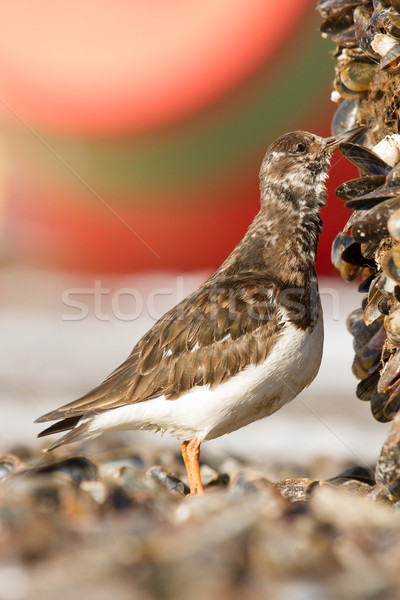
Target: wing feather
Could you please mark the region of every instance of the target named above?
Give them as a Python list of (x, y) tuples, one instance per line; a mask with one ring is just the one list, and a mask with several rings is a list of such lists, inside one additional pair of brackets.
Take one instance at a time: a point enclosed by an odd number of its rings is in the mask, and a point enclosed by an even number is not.
[(213, 277), (200, 288), (163, 316), (137, 344), (126, 361), (108, 376), (104, 382), (77, 400), (39, 418), (36, 422), (41, 422), (59, 419), (69, 419), (164, 395), (171, 400), (178, 397), (195, 385), (207, 385), (214, 386), (239, 372), (249, 364), (258, 364), (266, 358), (284, 323), (278, 304), (279, 284), (264, 274), (246, 273), (236, 277), (227, 279)]

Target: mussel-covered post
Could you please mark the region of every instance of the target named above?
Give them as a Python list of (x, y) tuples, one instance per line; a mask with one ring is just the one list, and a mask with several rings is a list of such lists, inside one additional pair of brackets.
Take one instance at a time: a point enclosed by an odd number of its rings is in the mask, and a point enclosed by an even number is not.
[(353, 211), (348, 221), (333, 243), (332, 261), (348, 282), (360, 277), (359, 291), (363, 294), (360, 306), (348, 316), (348, 327), (354, 338), (355, 354), (352, 369), (359, 382), (356, 392), (359, 399), (370, 402), (372, 414), (379, 421), (394, 421), (377, 463), (375, 497), (384, 496), (395, 502), (400, 496), (400, 138), (399, 132), (400, 82), (400, 0), (321, 0), (317, 7), (323, 21), (320, 27), (323, 36), (331, 35), (336, 45), (334, 56), (336, 60), (332, 99), (339, 104), (332, 123), (332, 133), (336, 135), (359, 125), (365, 125), (365, 132), (357, 144), (349, 143), (340, 145), (342, 153), (359, 168), (360, 177), (342, 184), (336, 191), (336, 195)]

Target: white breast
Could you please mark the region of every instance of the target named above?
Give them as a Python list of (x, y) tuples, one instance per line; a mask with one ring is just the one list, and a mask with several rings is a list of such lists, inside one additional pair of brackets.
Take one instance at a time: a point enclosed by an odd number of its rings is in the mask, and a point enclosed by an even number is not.
[(315, 377), (319, 369), (322, 355), (323, 335), (322, 313), (311, 332), (305, 332), (295, 328), (291, 323), (286, 323), (279, 339), (272, 351), (264, 362), (257, 366), (250, 365), (229, 380), (211, 390), (208, 386), (197, 386), (175, 400), (168, 400), (163, 396), (110, 410), (91, 418), (89, 426), (88, 437), (97, 435), (104, 431), (138, 429), (167, 430), (181, 439), (190, 440), (196, 438), (200, 440), (212, 439), (240, 428), (254, 421), (270, 415), (299, 394)]

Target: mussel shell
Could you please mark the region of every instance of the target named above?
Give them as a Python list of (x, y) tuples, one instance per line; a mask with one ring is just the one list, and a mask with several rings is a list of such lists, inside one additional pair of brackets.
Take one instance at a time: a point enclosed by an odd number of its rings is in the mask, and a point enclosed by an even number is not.
[(351, 7), (349, 8), (345, 8), (342, 10), (334, 11), (321, 23), (319, 28), (322, 33), (335, 34), (353, 25), (353, 19), (352, 15), (353, 11)]
[(355, 353), (354, 359), (352, 365), (352, 372), (357, 378), (362, 380), (366, 378), (377, 369), (380, 367), (381, 356), (381, 352), (376, 352), (366, 351), (364, 347), (356, 339), (353, 342)]
[(362, 268), (354, 265), (353, 264), (342, 261), (339, 271), (342, 278), (344, 280), (348, 282), (352, 282), (353, 281), (360, 275)]
[(368, 241), (379, 243), (381, 239), (388, 236), (387, 221), (390, 216), (396, 209), (400, 207), (400, 197), (395, 197), (384, 201), (368, 211), (362, 218), (354, 223), (351, 230), (351, 237), (357, 242), (362, 243)]
[[(370, 242), (363, 243), (361, 244), (360, 249), (363, 256), (367, 259), (374, 259), (377, 247), (377, 245), (372, 242), (368, 241)], [(374, 274), (369, 272), (369, 276), (374, 276)]]
[[(381, 366), (381, 360), (382, 348), (377, 349), (369, 347), (369, 344), (366, 344), (359, 353), (359, 356), (361, 360), (370, 374), (374, 372), (378, 369), (379, 370)], [(374, 339), (375, 336), (373, 336), (370, 341)]]
[[(336, 268), (340, 271), (342, 278), (348, 281), (352, 281), (360, 274), (361, 270), (360, 260), (361, 252), (357, 249), (352, 249), (354, 242), (351, 237), (343, 233), (339, 233), (332, 244), (331, 257), (332, 262)], [(342, 259), (348, 249), (351, 260)]]
[(382, 314), (386, 316), (389, 315), (393, 302), (394, 299), (393, 296), (385, 296), (379, 303), (379, 307), (378, 305), (379, 310)]
[(355, 99), (346, 99), (340, 104), (335, 113), (331, 125), (331, 129), (332, 135), (336, 136), (346, 132), (356, 127), (357, 125), (357, 117), (360, 106), (360, 98)]
[(384, 20), (385, 14), (387, 9), (382, 7), (381, 3), (379, 1), (378, 6), (374, 6), (374, 10), (371, 16), (369, 21), (368, 28), (375, 33), (377, 33), (383, 29), (384, 29)]
[(380, 19), (380, 29), (386, 33), (397, 39), (400, 39), (400, 18), (397, 12), (392, 6), (388, 8), (380, 11), (377, 11), (379, 15)]
[[(392, 295), (377, 288), (373, 281), (371, 282), (368, 297), (368, 302), (364, 309), (364, 321), (366, 325), (369, 325), (378, 319), (381, 321), (381, 316), (388, 314), (395, 300)], [(368, 343), (369, 347), (381, 349), (385, 340), (386, 336), (384, 328), (382, 326)]]
[[(383, 392), (381, 391), (378, 393), (380, 393), (387, 398), (394, 400), (395, 397), (398, 396), (400, 397), (400, 379), (396, 378), (398, 379), (395, 379), (387, 390), (387, 392)], [(377, 391), (381, 385), (379, 380), (377, 387)]]
[(393, 249), (385, 253), (382, 262), (382, 269), (387, 276), (397, 284), (400, 284), (400, 267), (397, 266), (394, 260), (393, 253)]
[(359, 382), (356, 388), (356, 395), (360, 400), (365, 401), (371, 401), (372, 397), (376, 390), (380, 375), (379, 373), (379, 369), (376, 369), (375, 371)]
[(399, 244), (392, 248), (391, 253), (393, 261), (397, 268), (400, 268), (400, 246)]
[[(354, 338), (366, 345), (374, 336), (380, 329), (382, 325), (382, 321), (374, 321), (371, 325), (366, 325), (363, 319), (363, 314), (361, 310), (361, 317), (357, 320), (355, 315), (351, 320), (347, 319), (347, 325), (350, 332)], [(354, 313), (357, 315), (358, 313)]]
[(341, 81), (346, 88), (356, 92), (363, 92), (367, 91), (376, 71), (376, 66), (368, 62), (354, 61), (348, 61), (341, 69), (340, 75)]
[(355, 354), (351, 368), (352, 373), (356, 379), (361, 380), (365, 379), (368, 375), (368, 371), (361, 367), (360, 363), (359, 365), (357, 354)]
[(376, 33), (383, 32), (388, 34), (394, 37), (398, 38), (400, 34), (400, 30), (397, 24), (396, 11), (392, 7), (384, 8), (380, 7), (374, 11), (370, 18), (369, 27), (371, 31)]
[[(361, 272), (363, 264), (368, 262), (368, 260), (364, 259), (357, 244), (355, 244), (351, 237), (343, 233), (339, 233), (333, 241), (331, 253), (331, 259), (334, 266), (339, 270), (341, 275), (345, 281), (353, 281)], [(346, 257), (348, 253), (349, 259), (348, 261)]]
[(394, 8), (390, 8), (388, 14), (388, 25), (387, 29), (388, 33), (397, 39), (399, 39), (400, 35), (400, 15), (398, 11), (397, 12)]
[(384, 423), (388, 422), (392, 420), (394, 416), (390, 406), (390, 401), (387, 397), (379, 394), (377, 390), (372, 396), (370, 401), (371, 411), (375, 419), (380, 422)]
[(396, 308), (396, 309), (389, 313), (385, 318), (384, 322), (388, 340), (396, 346), (400, 346), (400, 308)]
[(392, 47), (382, 59), (380, 63), (380, 69), (387, 72), (392, 73), (397, 72), (400, 68), (400, 44), (398, 43)]
[(387, 396), (392, 393), (392, 389), (395, 384), (399, 381), (400, 373), (400, 351), (396, 351), (389, 359), (384, 366), (381, 372), (379, 381), (377, 385), (377, 390), (379, 394), (383, 394)]
[[(368, 348), (372, 351), (376, 351), (382, 353), (384, 347), (387, 339), (386, 332), (384, 325), (384, 320), (381, 326), (376, 333), (372, 336), (367, 344)], [(387, 297), (388, 301), (391, 297)], [(381, 318), (378, 322), (382, 322)]]
[(367, 94), (367, 90), (359, 91), (355, 91), (351, 89), (344, 85), (342, 81), (335, 79), (334, 86), (335, 90), (339, 93), (342, 98), (346, 99), (355, 100), (364, 98)]
[(316, 10), (320, 13), (322, 17), (326, 17), (335, 12), (340, 11), (344, 9), (354, 7), (363, 3), (367, 3), (371, 0), (320, 0), (316, 8)]
[(353, 241), (351, 244), (345, 247), (341, 254), (341, 259), (345, 262), (355, 266), (362, 267), (368, 266), (373, 267), (375, 264), (373, 260), (364, 257), (361, 251), (361, 245), (357, 242)]
[(400, 286), (390, 277), (388, 277), (382, 270), (381, 275), (381, 279), (379, 283), (379, 289), (380, 289), (391, 294), (400, 302)]
[(389, 218), (387, 224), (388, 231), (393, 238), (397, 241), (400, 241), (400, 209), (397, 209)]
[(343, 47), (349, 48), (356, 47), (358, 43), (355, 33), (355, 26), (351, 26), (343, 30), (332, 36), (332, 41), (337, 44)]
[(381, 273), (378, 273), (375, 277), (371, 283), (370, 288), (370, 290), (367, 297), (367, 303), (370, 298), (371, 298), (372, 290), (376, 288), (383, 292), (382, 287), (380, 284), (380, 282), (382, 275)]
[(368, 5), (361, 4), (354, 9), (353, 18), (355, 29), (355, 34), (360, 48), (368, 55), (376, 60), (380, 60), (380, 55), (373, 50), (371, 46), (371, 43), (373, 39), (373, 33), (367, 28), (374, 9)]
[[(336, 478), (349, 479), (355, 480), (366, 483), (370, 485), (374, 485), (375, 483), (374, 473), (372, 469), (366, 468), (365, 467), (356, 465), (348, 468), (340, 474), (336, 476)], [(331, 479), (326, 480), (330, 481)]]
[(386, 180), (386, 185), (389, 187), (400, 187), (400, 163), (393, 168), (391, 170), (388, 174)]
[(380, 5), (385, 8), (389, 7), (391, 4), (390, 0), (379, 0), (379, 5)]
[(364, 321), (366, 325), (370, 325), (372, 323), (382, 315), (379, 308), (379, 304), (384, 297), (384, 295), (379, 289), (372, 285), (371, 284), (368, 296), (368, 303), (364, 310)]
[[(358, 288), (358, 292), (361, 293), (367, 293), (369, 290), (370, 285), (373, 280), (375, 276), (375, 272), (371, 272), (369, 268), (365, 268), (362, 273), (361, 275), (362, 279), (362, 281)], [(365, 277), (364, 273), (366, 273)]]
[(381, 206), (390, 199), (395, 200), (400, 198), (400, 188), (391, 188), (383, 185), (382, 187), (362, 196), (356, 198), (346, 203), (344, 207), (354, 210), (370, 211), (375, 208), (378, 210), (379, 205)]
[(398, 393), (391, 395), (389, 399), (386, 403), (383, 408), (383, 414), (388, 421), (393, 420), (400, 408), (400, 391)]
[(397, 289), (400, 290), (400, 287), (389, 277), (383, 272), (380, 272), (377, 278), (377, 282), (375, 284), (380, 290), (392, 294), (397, 298)]
[(354, 242), (350, 236), (343, 233), (339, 233), (335, 238), (332, 244), (331, 253), (331, 262), (336, 268), (340, 268), (341, 257), (343, 250)]
[(364, 147), (348, 142), (344, 142), (339, 145), (339, 148), (343, 155), (365, 173), (368, 175), (387, 175), (392, 168), (386, 163), (376, 154), (372, 151)]
[[(362, 218), (367, 213), (373, 208), (385, 200), (387, 198), (372, 197), (365, 199), (360, 199), (356, 198), (345, 203), (345, 207), (349, 209), (357, 212), (362, 213)], [(359, 217), (358, 218), (356, 214), (355, 218), (351, 219), (351, 225), (348, 223), (345, 230), (349, 229)]]
[(375, 485), (374, 472), (370, 469), (356, 465), (351, 467), (350, 467), (338, 475), (337, 474), (336, 478), (349, 479), (356, 480), (365, 483), (369, 485)]
[(363, 322), (363, 310), (362, 308), (358, 308), (354, 310), (353, 310), (348, 316), (346, 320), (346, 326), (348, 331), (353, 335), (352, 331), (358, 322)]
[(368, 194), (381, 186), (385, 183), (386, 179), (385, 175), (376, 175), (374, 176), (367, 176), (353, 179), (343, 183), (336, 189), (335, 194), (341, 199), (345, 201), (350, 201), (355, 198)]
[(343, 232), (348, 232), (356, 221), (357, 221), (365, 215), (366, 215), (368, 211), (366, 210), (361, 210), (357, 211), (354, 211), (346, 223), (343, 228)]

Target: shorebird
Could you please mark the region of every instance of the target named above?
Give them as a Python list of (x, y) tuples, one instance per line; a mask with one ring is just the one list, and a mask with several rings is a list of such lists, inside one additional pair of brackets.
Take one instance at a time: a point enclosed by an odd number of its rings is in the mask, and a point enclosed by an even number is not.
[(362, 127), (339, 136), (324, 138), (302, 131), (287, 133), (270, 144), (262, 163), (260, 173), (261, 207), (242, 240), (214, 274), (195, 291), (160, 318), (135, 346), (127, 359), (98, 386), (80, 398), (39, 418), (37, 422), (58, 421), (40, 433), (39, 437), (66, 431), (48, 450), (67, 443), (95, 437), (106, 431), (145, 429), (170, 432), (182, 441), (181, 448), (192, 495), (204, 493), (199, 468), (199, 453), (202, 442), (226, 434), (273, 413), (297, 396), (316, 377), (322, 356), (323, 336), (322, 314), (315, 266), (318, 242), (322, 223), (319, 213), (325, 202), (326, 192), (325, 183), (332, 154), (339, 144), (356, 136)]

